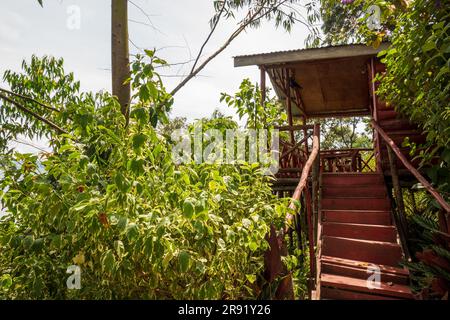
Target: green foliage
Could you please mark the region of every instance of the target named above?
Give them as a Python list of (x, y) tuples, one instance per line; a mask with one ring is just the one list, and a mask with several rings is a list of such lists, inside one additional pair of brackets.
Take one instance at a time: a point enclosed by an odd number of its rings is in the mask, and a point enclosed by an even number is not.
[[(320, 14), (310, 14), (310, 19), (315, 23), (322, 21), (322, 31), (324, 35), (322, 40), (312, 36), (308, 38), (308, 43), (313, 46), (317, 45), (320, 41), (322, 45), (340, 45), (352, 43), (365, 43), (376, 47), (383, 41), (389, 41), (392, 31), (396, 28), (398, 16), (409, 9), (407, 1), (399, 0), (393, 0), (389, 1), (381, 0), (374, 0), (370, 1), (360, 0), (356, 0), (346, 4), (338, 0), (320, 0), (320, 9), (314, 10)], [(380, 9), (380, 28), (372, 30), (368, 28), (367, 23), (372, 13), (368, 10), (371, 5), (377, 5)]]
[[(366, 119), (354, 117), (352, 118), (333, 118), (321, 120), (321, 149), (326, 150), (356, 148), (371, 148), (373, 145), (369, 128)], [(365, 127), (365, 132), (361, 132), (362, 127)]]
[[(280, 227), (287, 205), (273, 196), (267, 179), (255, 164), (225, 165), (195, 164), (177, 165), (173, 163), (170, 144), (159, 135), (154, 127), (165, 119), (171, 101), (153, 67), (165, 63), (147, 52), (150, 66), (140, 57), (132, 64), (133, 76), (130, 80), (136, 93), (131, 109), (130, 123), (127, 127), (117, 101), (108, 94), (78, 93), (78, 83), (63, 72), (62, 60), (33, 58), (32, 67), (19, 74), (8, 72), (5, 78), (13, 89), (57, 107), (59, 112), (40, 111), (48, 118), (64, 127), (70, 133), (59, 135), (32, 118), (4, 103), (2, 109), (8, 110), (0, 121), (0, 126), (14, 129), (9, 133), (14, 135), (23, 130), (31, 135), (43, 133), (48, 136), (53, 152), (38, 155), (22, 154), (13, 150), (0, 153), (0, 196), (5, 213), (0, 220), (0, 298), (17, 299), (122, 299), (126, 298), (195, 299), (231, 299), (254, 298), (259, 290), (263, 265), (263, 253), (267, 246), (265, 237), (272, 222)], [(66, 286), (66, 269), (74, 264), (81, 268), (81, 290), (68, 290)], [(13, 119), (23, 119), (24, 128)]]
[(278, 102), (276, 97), (269, 97), (270, 90), (266, 93), (266, 100), (263, 107), (261, 104), (261, 89), (256, 85), (252, 84), (249, 79), (244, 79), (240, 85), (239, 90), (234, 96), (224, 93), (221, 94), (220, 102), (224, 101), (230, 107), (235, 108), (240, 119), (246, 117), (246, 128), (267, 128), (284, 124), (286, 121), (287, 117), (282, 105)]
[(436, 215), (427, 216), (423, 215), (411, 215), (410, 220), (409, 229), (411, 234), (410, 236), (412, 240), (410, 244), (416, 254), (413, 261), (404, 263), (408, 268), (411, 273), (412, 284), (412, 288), (421, 299), (442, 299), (447, 296), (450, 288), (450, 248), (448, 245), (448, 236), (439, 231), (438, 223)]
[[(255, 28), (259, 27), (264, 20), (269, 21), (274, 21), (276, 28), (281, 27), (290, 33), (293, 25), (298, 22), (306, 26), (313, 35), (317, 35), (319, 31), (316, 26), (309, 24), (311, 18), (305, 18), (298, 7), (301, 6), (307, 9), (308, 13), (312, 13), (315, 5), (315, 1), (287, 0), (214, 0), (214, 6), (216, 13), (209, 23), (213, 26), (222, 14), (227, 19), (235, 19), (244, 8), (247, 11), (243, 13), (244, 17), (240, 22), (241, 25), (248, 21), (250, 27)], [(253, 19), (248, 19), (253, 16)]]
[[(422, 159), (422, 165), (428, 165), (434, 158), (434, 165), (427, 170), (428, 176), (444, 196), (449, 200), (450, 188), (449, 182), (450, 176), (450, 108), (448, 99), (450, 92), (450, 38), (449, 34), (450, 26), (450, 12), (449, 7), (434, 1), (426, 1), (420, 0), (414, 2), (410, 8), (398, 17), (396, 27), (392, 35), (392, 44), (389, 50), (381, 53), (382, 62), (386, 64), (387, 72), (381, 79), (381, 85), (378, 92), (385, 100), (394, 105), (396, 109), (421, 127), (427, 135), (427, 140), (424, 146), (412, 146), (412, 151)], [(439, 207), (436, 203), (432, 203), (435, 207)]]

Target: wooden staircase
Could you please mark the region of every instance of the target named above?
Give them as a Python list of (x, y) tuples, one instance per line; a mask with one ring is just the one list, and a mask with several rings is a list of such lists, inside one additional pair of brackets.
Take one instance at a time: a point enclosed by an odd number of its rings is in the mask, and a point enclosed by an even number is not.
[[(403, 258), (403, 252), (398, 240), (398, 234), (391, 217), (391, 203), (387, 193), (383, 175), (376, 173), (322, 173), (322, 196), (319, 217), (319, 233), (317, 264), (317, 276), (316, 299), (411, 299), (413, 296), (409, 287), (409, 272), (398, 264)], [(381, 284), (370, 289), (366, 281), (373, 272), (368, 273), (368, 267), (374, 267), (379, 268)]]
[[(402, 145), (407, 137), (411, 143), (415, 143), (418, 145), (424, 143), (426, 140), (426, 136), (416, 125), (411, 123), (408, 119), (403, 118), (397, 113), (392, 105), (389, 105), (375, 96), (373, 114), (373, 118), (378, 124), (396, 144), (400, 149), (403, 155), (417, 168), (419, 165), (419, 160), (413, 160), (410, 154), (410, 147)], [(391, 175), (386, 144), (383, 139), (375, 134), (374, 141), (379, 151), (379, 158), (382, 170), (385, 176), (389, 176)], [(396, 156), (396, 163), (399, 176), (406, 178), (410, 177), (411, 173), (406, 169), (401, 161)], [(377, 60), (375, 63), (375, 73), (385, 73), (385, 65)], [(374, 90), (378, 89), (379, 83), (375, 82), (374, 85)]]

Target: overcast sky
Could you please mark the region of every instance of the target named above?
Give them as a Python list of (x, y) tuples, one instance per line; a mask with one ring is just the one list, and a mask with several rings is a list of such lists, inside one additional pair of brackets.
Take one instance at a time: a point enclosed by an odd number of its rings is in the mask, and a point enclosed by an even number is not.
[[(29, 59), (32, 54), (64, 57), (67, 71), (73, 71), (82, 84), (82, 89), (95, 91), (103, 89), (110, 90), (111, 85), (110, 58), (110, 0), (44, 0), (44, 8), (40, 7), (36, 0), (1, 0), (0, 5), (0, 75), (7, 69), (19, 70), (22, 59)], [(227, 114), (234, 114), (225, 106), (219, 106), (219, 97), (221, 92), (234, 93), (243, 78), (248, 77), (255, 81), (259, 81), (259, 73), (256, 67), (234, 68), (232, 57), (238, 55), (302, 48), (307, 34), (306, 28), (300, 25), (295, 26), (290, 34), (281, 29), (277, 30), (272, 22), (268, 22), (258, 29), (253, 29), (240, 35), (232, 44), (204, 69), (200, 76), (188, 83), (176, 96), (172, 116), (184, 116), (191, 120), (197, 118), (210, 115), (216, 107)], [(129, 4), (130, 38), (135, 45), (141, 48), (160, 48), (158, 54), (172, 63), (182, 62), (194, 57), (209, 32), (209, 20), (214, 12), (212, 0), (132, 0), (150, 16), (153, 27), (135, 22), (149, 23), (147, 18), (135, 5)], [(230, 20), (221, 22), (205, 51), (205, 55), (212, 52), (222, 44), (236, 26), (236, 21)], [(74, 4), (80, 9), (81, 17), (80, 29), (70, 29), (67, 25), (71, 23), (69, 11)], [(160, 72), (166, 75), (182, 74), (188, 71), (188, 65), (183, 69), (175, 68)], [(181, 78), (165, 78), (167, 88), (172, 89)], [(137, 54), (137, 49), (130, 43), (130, 51)]]

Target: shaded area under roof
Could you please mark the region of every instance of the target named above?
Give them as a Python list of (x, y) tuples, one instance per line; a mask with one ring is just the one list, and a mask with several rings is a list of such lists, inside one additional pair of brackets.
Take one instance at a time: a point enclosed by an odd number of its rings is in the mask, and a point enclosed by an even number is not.
[(293, 117), (305, 114), (310, 117), (353, 116), (369, 114), (370, 106), (369, 85), (368, 64), (371, 58), (376, 56), (379, 52), (386, 49), (389, 44), (384, 43), (376, 49), (363, 45), (350, 45), (276, 52), (252, 55), (238, 56), (233, 59), (235, 67), (257, 65), (265, 69), (280, 100), (285, 104), (288, 91), (291, 96)]

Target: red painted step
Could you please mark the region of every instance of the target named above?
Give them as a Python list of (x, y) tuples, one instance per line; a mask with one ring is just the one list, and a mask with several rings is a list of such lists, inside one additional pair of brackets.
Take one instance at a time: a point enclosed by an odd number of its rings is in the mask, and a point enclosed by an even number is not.
[(350, 211), (348, 210), (322, 210), (322, 219), (325, 223), (326, 221), (330, 222), (353, 223), (380, 225), (391, 225), (391, 215), (389, 211), (379, 211), (357, 210)]
[(380, 121), (390, 119), (396, 119), (398, 115), (396, 111), (392, 109), (387, 109), (383, 110), (379, 110), (377, 115), (378, 121)]
[(398, 267), (402, 257), (402, 251), (400, 246), (395, 243), (375, 241), (354, 239), (338, 237), (334, 237), (323, 235), (322, 240), (322, 255), (337, 257), (351, 260), (364, 261), (371, 263), (388, 265)]
[(387, 196), (386, 189), (383, 185), (369, 185), (347, 186), (349, 185), (342, 186), (332, 185), (330, 186), (322, 186), (322, 197), (332, 198), (333, 197), (354, 197), (352, 196), (361, 197), (370, 197), (379, 198)]
[(367, 286), (367, 281), (363, 279), (358, 279), (350, 277), (341, 276), (326, 274), (321, 274), (321, 286), (334, 288), (346, 290), (356, 291), (382, 296), (387, 296), (406, 299), (412, 299), (413, 297), (412, 293), (409, 287), (404, 285), (396, 284), (389, 284), (381, 282), (380, 287), (378, 288), (372, 288), (372, 289)]
[(348, 238), (366, 240), (370, 240), (388, 242), (396, 242), (397, 238), (397, 234), (396, 230), (394, 226), (369, 225), (365, 224), (345, 223), (327, 222), (322, 223), (322, 233), (328, 236)]
[[(366, 262), (350, 260), (327, 256), (322, 256), (321, 263), (321, 272), (324, 273), (352, 277), (362, 279), (368, 279), (368, 267), (375, 265)], [(376, 266), (380, 269), (380, 277), (382, 282), (388, 283), (390, 282), (404, 285), (408, 285), (409, 281), (409, 272), (405, 269), (382, 265), (377, 264)]]
[(341, 186), (348, 185), (352, 186), (365, 185), (365, 186), (370, 185), (380, 185), (384, 184), (383, 176), (381, 174), (373, 173), (362, 174), (358, 173), (322, 173), (322, 182), (323, 186)]
[(321, 290), (321, 299), (345, 300), (399, 300), (399, 298), (390, 297), (364, 293), (333, 288), (323, 287), (319, 290)]
[(323, 198), (321, 202), (322, 206), (322, 209), (327, 210), (376, 210), (383, 211), (390, 210), (391, 206), (390, 200), (387, 198), (355, 198)]
[(418, 128), (407, 119), (399, 119), (395, 118), (393, 119), (389, 119), (379, 120), (379, 124), (385, 131), (398, 130), (415, 130)]

